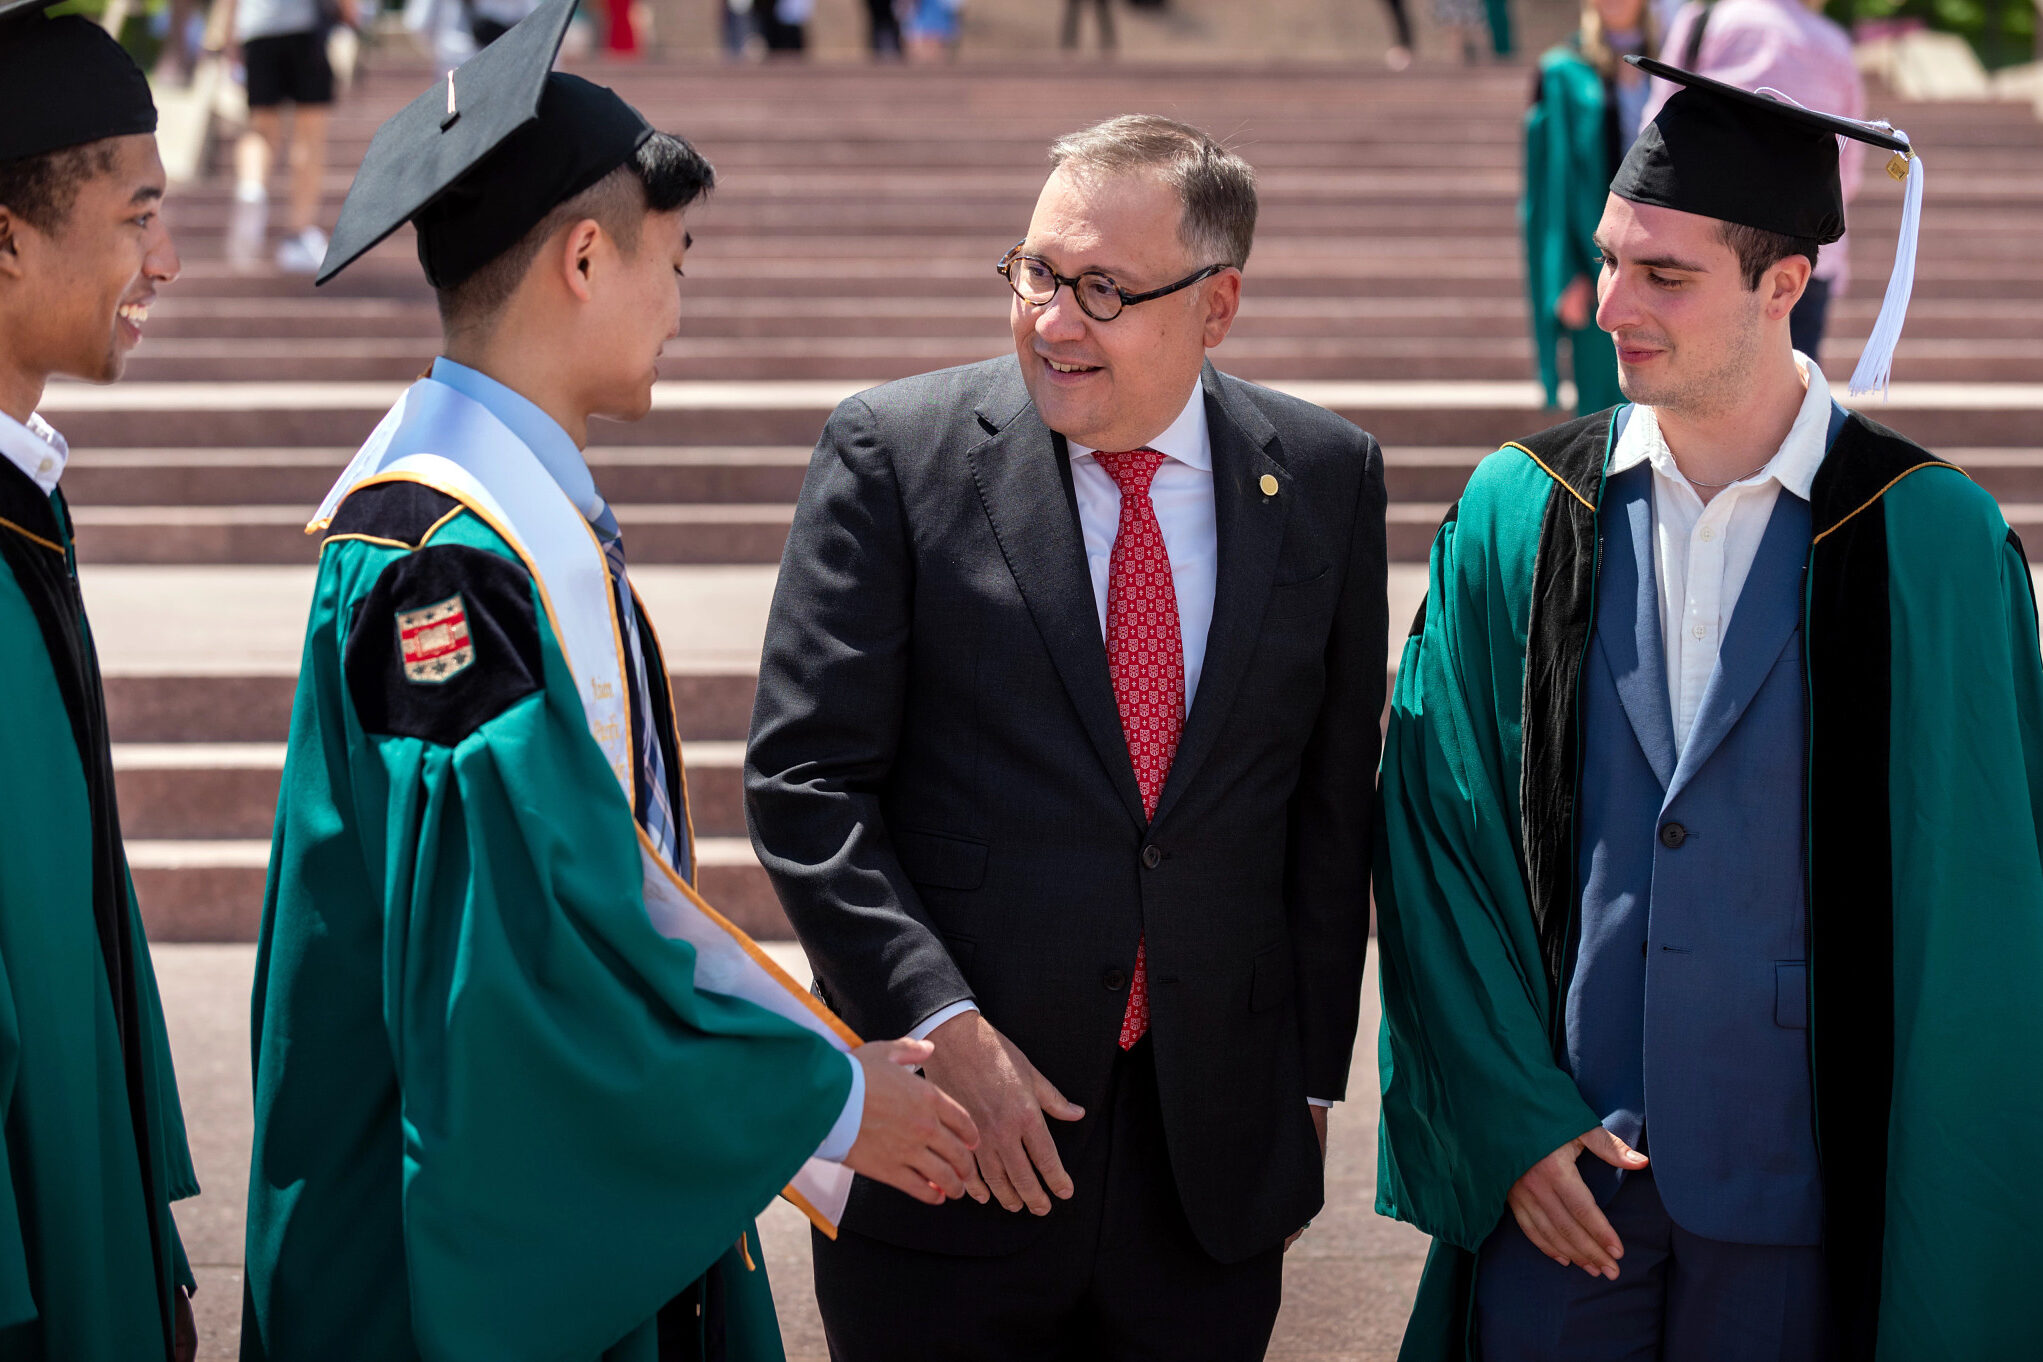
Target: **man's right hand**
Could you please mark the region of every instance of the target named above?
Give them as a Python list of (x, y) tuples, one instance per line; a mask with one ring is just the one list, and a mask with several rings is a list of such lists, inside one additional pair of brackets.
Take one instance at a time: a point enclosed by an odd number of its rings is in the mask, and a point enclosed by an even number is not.
[(977, 1171), (966, 1179), (965, 1191), (982, 1204), (994, 1198), (1011, 1213), (1026, 1207), (1037, 1216), (1049, 1214), (1052, 1196), (1068, 1200), (1075, 1191), (1044, 1121), (1045, 1115), (1064, 1121), (1077, 1121), (1085, 1115), (1033, 1067), (1020, 1050), (974, 1010), (948, 1020), (929, 1035), (937, 1048), (923, 1070), (938, 1087), (957, 1098), (984, 1136), (976, 1151)]
[(1586, 1150), (1621, 1171), (1637, 1171), (1645, 1168), (1649, 1161), (1599, 1125), (1553, 1152), (1531, 1168), (1511, 1187), (1508, 1204), (1522, 1231), (1538, 1249), (1559, 1264), (1580, 1266), (1591, 1275), (1615, 1281), (1620, 1273), (1616, 1262), (1624, 1255), (1621, 1241), (1596, 1203), (1577, 1167), (1577, 1159)]
[(927, 1063), (933, 1046), (927, 1041), (902, 1040), (864, 1044), (851, 1052), (864, 1071), (866, 1086), (859, 1135), (843, 1161), (856, 1172), (895, 1188), (929, 1205), (963, 1195), (968, 1177), (975, 1180), (972, 1150), (979, 1142), (978, 1131), (964, 1107), (912, 1070)]

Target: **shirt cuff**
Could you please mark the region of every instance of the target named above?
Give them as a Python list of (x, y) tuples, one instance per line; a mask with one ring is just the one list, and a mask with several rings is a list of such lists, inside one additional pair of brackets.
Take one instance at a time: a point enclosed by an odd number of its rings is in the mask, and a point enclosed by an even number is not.
[(1330, 1100), (1310, 1097), (1307, 1099), (1310, 1106), (1321, 1108), (1329, 1108), (1336, 1103)]
[(946, 1022), (968, 1012), (979, 1011), (975, 1000), (968, 998), (947, 1006), (932, 1014), (910, 1031), (909, 1038), (918, 1041), (927, 1039), (930, 1033)]
[(866, 1081), (862, 1065), (847, 1052), (844, 1057), (852, 1070), (852, 1084), (844, 1106), (837, 1120), (815, 1153), (816, 1159), (842, 1164), (856, 1142), (862, 1123)]

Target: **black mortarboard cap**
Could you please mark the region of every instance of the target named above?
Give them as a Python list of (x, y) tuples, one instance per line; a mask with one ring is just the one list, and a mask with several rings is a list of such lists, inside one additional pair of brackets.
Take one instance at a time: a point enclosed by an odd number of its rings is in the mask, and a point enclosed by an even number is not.
[(1629, 55), (1624, 59), (1648, 73), (1685, 87), (1673, 94), (1633, 143), (1611, 183), (1610, 193), (1631, 202), (1664, 207), (1826, 245), (1837, 241), (1846, 231), (1837, 138), (1842, 136), (1895, 152), (1887, 172), (1907, 185), (1895, 259), (1883, 303), (1850, 384), (1851, 393), (1885, 391), (1913, 285), (1926, 171), (1907, 134), (1884, 122), (1868, 122), (1805, 108), (1774, 89), (1750, 91), (1648, 58)]
[(1629, 201), (1668, 208), (1828, 245), (1844, 235), (1845, 220), (1836, 137), (1842, 135), (1901, 152), (1908, 147), (1890, 128), (1807, 109), (1769, 94), (1752, 92), (1636, 55), (1625, 59), (1647, 72), (1684, 86), (1667, 100), (1656, 118), (1641, 130), (1612, 181), (1611, 192)]
[(158, 118), (145, 75), (119, 43), (96, 23), (76, 15), (51, 18), (41, 13), (57, 0), (0, 0), (0, 162), (35, 156), (118, 136), (154, 133)]
[(520, 240), (553, 209), (628, 161), (653, 131), (641, 116), (610, 89), (551, 69), (577, 0), (549, 1), (379, 127), (342, 208), (317, 280), (322, 285), (409, 220), (417, 226), (419, 258), (429, 281), (439, 287), (454, 287)]

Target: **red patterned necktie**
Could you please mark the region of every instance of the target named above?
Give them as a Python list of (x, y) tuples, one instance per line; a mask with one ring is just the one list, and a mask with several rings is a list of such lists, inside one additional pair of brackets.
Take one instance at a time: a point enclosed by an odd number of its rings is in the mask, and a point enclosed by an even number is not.
[[(1110, 561), (1106, 618), (1106, 647), (1109, 669), (1123, 730), (1147, 817), (1153, 818), (1180, 739), (1186, 711), (1183, 645), (1171, 566), (1150, 494), (1151, 482), (1165, 455), (1144, 448), (1125, 452), (1096, 452), (1094, 457), (1121, 489), (1119, 523)], [(1120, 1037), (1121, 1048), (1129, 1049), (1147, 1032), (1146, 936), (1140, 941)]]

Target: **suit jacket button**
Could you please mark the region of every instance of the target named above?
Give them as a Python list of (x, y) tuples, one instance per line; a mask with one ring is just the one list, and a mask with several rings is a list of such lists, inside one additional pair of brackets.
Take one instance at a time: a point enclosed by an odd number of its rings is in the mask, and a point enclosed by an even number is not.
[(1681, 847), (1689, 835), (1682, 823), (1670, 821), (1660, 826), (1660, 840), (1665, 847), (1672, 849)]
[(1156, 845), (1149, 845), (1144, 847), (1141, 853), (1141, 863), (1145, 868), (1154, 869), (1158, 867), (1164, 857)]
[(1104, 988), (1110, 992), (1118, 992), (1127, 986), (1128, 978), (1126, 972), (1117, 968), (1111, 968), (1103, 972), (1101, 979)]

